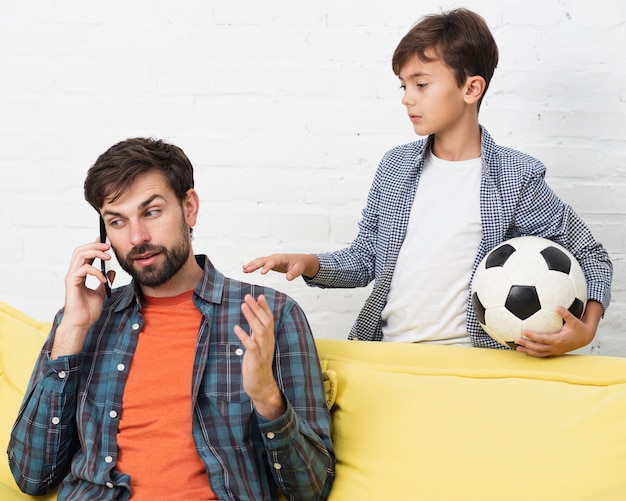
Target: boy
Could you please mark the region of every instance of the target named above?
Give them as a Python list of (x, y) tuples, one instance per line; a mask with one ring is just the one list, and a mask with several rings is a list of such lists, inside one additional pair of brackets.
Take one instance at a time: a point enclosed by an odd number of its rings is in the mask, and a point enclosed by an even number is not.
[(569, 249), (582, 265), (588, 284), (588, 305), (581, 321), (562, 307), (558, 311), (565, 321), (560, 333), (550, 334), (527, 332), (517, 341), (519, 351), (539, 357), (559, 355), (586, 345), (594, 338), (602, 314), (609, 304), (612, 267), (608, 255), (574, 211), (553, 193), (544, 181), (545, 167), (535, 158), (497, 145), (478, 121), (479, 108), (498, 61), (498, 47), (483, 18), (464, 8), (425, 17), (404, 36), (393, 54), (392, 65), (404, 91), (402, 100), (416, 134), (427, 138), (391, 149), (382, 159), (372, 185), (356, 239), (348, 248), (325, 254), (277, 254), (255, 259), (243, 267), (244, 272), (285, 271), (288, 281), (302, 275), (308, 284), (323, 287), (357, 287), (376, 282), (349, 335), (350, 339), (457, 344), (501, 349), (481, 328), (472, 307), (469, 290), (474, 271), (484, 255), (506, 239), (524, 235), (534, 235), (552, 239)]

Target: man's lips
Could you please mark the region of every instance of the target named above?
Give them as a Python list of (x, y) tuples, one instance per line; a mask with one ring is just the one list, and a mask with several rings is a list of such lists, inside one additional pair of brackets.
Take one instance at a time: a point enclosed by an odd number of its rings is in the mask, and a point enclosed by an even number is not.
[(421, 118), (421, 116), (417, 115), (409, 114), (409, 117), (412, 122), (415, 122), (420, 120)]
[(143, 254), (138, 256), (133, 256), (133, 261), (143, 266), (148, 266), (154, 263), (160, 254), (160, 253), (156, 252), (156, 253)]

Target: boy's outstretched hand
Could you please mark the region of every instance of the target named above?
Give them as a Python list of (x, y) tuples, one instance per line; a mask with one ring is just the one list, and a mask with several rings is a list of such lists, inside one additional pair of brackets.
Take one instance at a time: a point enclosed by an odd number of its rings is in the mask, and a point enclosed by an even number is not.
[(311, 254), (273, 254), (269, 256), (256, 258), (247, 264), (243, 265), (243, 273), (251, 273), (261, 268), (261, 274), (266, 274), (270, 271), (285, 273), (287, 281), (291, 281), (300, 276), (313, 277), (318, 273), (320, 265), (318, 258)]
[(601, 304), (596, 301), (589, 301), (586, 307), (584, 315), (580, 320), (566, 309), (561, 307), (557, 310), (564, 320), (563, 328), (557, 333), (543, 334), (525, 330), (524, 337), (516, 339), (515, 343), (519, 345), (517, 350), (535, 357), (547, 357), (556, 356), (573, 351), (590, 343), (595, 336), (597, 328), (603, 312)]

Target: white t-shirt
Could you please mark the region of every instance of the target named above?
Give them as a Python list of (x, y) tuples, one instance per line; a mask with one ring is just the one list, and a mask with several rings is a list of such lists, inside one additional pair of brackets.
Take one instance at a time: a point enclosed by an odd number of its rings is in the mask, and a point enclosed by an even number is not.
[(456, 162), (441, 160), (430, 153), (426, 159), (416, 192), (406, 234), (393, 275), (387, 303), (382, 312), (383, 341), (410, 342), (428, 342), (444, 344), (457, 344), (471, 346), (465, 323), (468, 291), (473, 263), (482, 235), (479, 198), (481, 173), (481, 158)]

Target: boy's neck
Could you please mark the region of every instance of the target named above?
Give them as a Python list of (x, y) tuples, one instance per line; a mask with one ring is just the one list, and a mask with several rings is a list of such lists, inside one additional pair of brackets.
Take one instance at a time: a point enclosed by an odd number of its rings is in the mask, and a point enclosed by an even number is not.
[(443, 160), (452, 161), (459, 161), (468, 160), (480, 157), (481, 153), (481, 135), (480, 128), (477, 122), (474, 127), (460, 127), (450, 131), (439, 133), (434, 135), (432, 146), (432, 153), (437, 157)]

